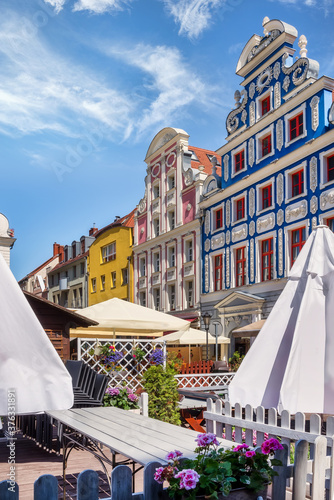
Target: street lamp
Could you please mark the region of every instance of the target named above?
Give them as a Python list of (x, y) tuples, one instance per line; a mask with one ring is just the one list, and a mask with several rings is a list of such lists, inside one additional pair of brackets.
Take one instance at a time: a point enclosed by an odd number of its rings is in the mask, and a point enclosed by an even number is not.
[(202, 320), (203, 320), (206, 333), (206, 359), (208, 362), (208, 335), (209, 327), (211, 319), (211, 314), (207, 312), (205, 312), (202, 316)]

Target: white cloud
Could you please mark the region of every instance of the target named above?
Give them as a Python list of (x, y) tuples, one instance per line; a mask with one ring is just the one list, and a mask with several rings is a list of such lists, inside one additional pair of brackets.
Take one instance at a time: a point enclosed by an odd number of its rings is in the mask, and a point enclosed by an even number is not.
[(64, 3), (65, 5), (66, 0), (44, 0), (44, 2), (54, 7), (56, 13), (58, 13), (62, 10)]
[(73, 8), (73, 11), (82, 11), (87, 10), (93, 13), (98, 14), (120, 10), (127, 6), (133, 0), (77, 0)]
[(130, 98), (103, 82), (103, 78), (84, 67), (58, 56), (38, 37), (39, 33), (22, 25), (21, 18), (7, 14), (0, 23), (0, 129), (9, 134), (41, 132), (47, 130), (76, 137), (84, 130), (93, 126), (103, 128), (106, 134), (113, 132), (119, 140), (129, 133), (129, 125), (132, 121), (131, 115), (135, 107)]
[(190, 38), (198, 38), (202, 32), (209, 27), (212, 20), (212, 16), (213, 12), (224, 4), (227, 0), (163, 0), (167, 10), (174, 19), (176, 23), (180, 26), (179, 30), (179, 34), (188, 36)]
[(136, 125), (136, 131), (140, 134), (147, 129), (163, 125), (170, 124), (177, 114), (186, 113), (188, 106), (205, 107), (207, 112), (209, 107), (219, 103), (215, 100), (216, 90), (205, 84), (192, 68), (188, 66), (177, 49), (164, 46), (151, 47), (147, 45), (139, 44), (134, 49), (118, 48), (112, 47), (104, 50), (113, 57), (118, 57), (131, 66), (140, 69), (143, 74), (143, 78), (148, 97), (149, 105), (143, 108), (141, 117)]

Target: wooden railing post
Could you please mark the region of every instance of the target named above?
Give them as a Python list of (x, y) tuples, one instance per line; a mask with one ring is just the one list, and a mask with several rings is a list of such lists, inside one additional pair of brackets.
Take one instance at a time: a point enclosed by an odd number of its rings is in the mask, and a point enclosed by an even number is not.
[(272, 489), (272, 500), (285, 500), (286, 496), (286, 477), (287, 473), (288, 453), (288, 446), (283, 444), (283, 450), (277, 450), (275, 454), (275, 458), (281, 460), (283, 466), (274, 466), (274, 470), (279, 474), (273, 478)]
[[(214, 433), (215, 431), (215, 425), (216, 423), (214, 419), (206, 419), (206, 432), (210, 433)], [(209, 412), (216, 413), (215, 408), (215, 404), (214, 404), (212, 399), (208, 397), (207, 402), (207, 411)]]
[(141, 407), (141, 414), (144, 416), (148, 417), (148, 394), (145, 392), (144, 391), (141, 395), (140, 405)]
[(306, 440), (300, 440), (296, 443), (295, 452), (294, 464), (293, 485), (293, 500), (305, 500), (306, 494), (306, 488), (307, 466), (308, 444)]
[(58, 500), (58, 480), (52, 475), (46, 474), (39, 477), (34, 483), (34, 500), (46, 500), (44, 499), (53, 500)]
[(313, 470), (312, 493), (312, 500), (317, 500), (323, 498), (324, 494), (325, 486), (326, 464), (326, 460), (327, 438), (324, 436), (318, 436), (315, 441), (314, 452)]
[[(144, 471), (144, 500), (155, 500), (159, 499), (163, 497), (163, 485), (154, 480), (154, 476), (156, 468), (162, 465), (158, 462), (151, 462), (145, 466)], [(128, 500), (124, 497), (120, 500)]]
[(99, 494), (99, 478), (97, 472), (92, 470), (85, 470), (80, 473), (78, 477), (77, 486), (77, 500), (98, 500)]

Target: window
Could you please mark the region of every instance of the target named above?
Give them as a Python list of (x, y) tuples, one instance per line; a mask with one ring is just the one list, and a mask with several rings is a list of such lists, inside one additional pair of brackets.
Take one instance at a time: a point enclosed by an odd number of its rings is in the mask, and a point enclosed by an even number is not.
[(105, 275), (102, 275), (101, 278), (101, 291), (104, 291), (105, 289)]
[(175, 293), (175, 285), (173, 284), (168, 287), (168, 291), (169, 305), (171, 311), (175, 310), (176, 306)]
[(220, 208), (214, 211), (214, 229), (217, 230), (222, 228), (223, 224), (223, 213), (222, 208)]
[(268, 135), (261, 140), (262, 156), (262, 157), (266, 156), (271, 153), (271, 135)]
[(91, 281), (91, 292), (94, 293), (96, 292), (96, 278), (92, 278)]
[(289, 135), (290, 141), (291, 141), (300, 136), (303, 134), (303, 113), (301, 113), (289, 120)]
[(332, 156), (327, 157), (327, 181), (333, 181), (334, 179), (334, 155), (330, 155)]
[(243, 247), (236, 249), (235, 253), (236, 267), (236, 286), (242, 286), (246, 284), (246, 247)]
[(140, 277), (142, 277), (146, 276), (146, 259), (145, 257), (141, 257), (139, 261), (139, 273)]
[(154, 233), (154, 237), (155, 237), (159, 236), (160, 232), (160, 223), (159, 218), (155, 218), (157, 219), (154, 219), (153, 223)]
[(192, 240), (187, 240), (185, 243), (185, 258), (186, 262), (194, 261), (193, 260), (193, 240), (191, 239)]
[(139, 302), (141, 306), (146, 307), (146, 292), (144, 291), (145, 292), (140, 292), (139, 297)]
[(116, 271), (112, 271), (114, 272), (111, 272), (111, 288), (115, 288), (116, 286)]
[(154, 289), (153, 288), (153, 293), (154, 309), (156, 310), (160, 310), (160, 289), (158, 288)]
[(76, 266), (73, 266), (73, 278), (76, 278), (77, 275)]
[(270, 95), (269, 95), (262, 99), (261, 104), (261, 116), (263, 116), (269, 112), (271, 108), (270, 101)]
[(299, 196), (297, 195), (303, 194), (304, 190), (304, 169), (300, 170), (299, 170), (291, 175), (291, 179), (292, 197)]
[(240, 198), (242, 199), (236, 200), (235, 205), (236, 203), (236, 220), (240, 220), (244, 218), (245, 216), (245, 198)]
[(175, 211), (169, 211), (168, 214), (168, 216), (169, 230), (173, 230), (175, 227)]
[(289, 146), (293, 142), (297, 140), (306, 136), (306, 121), (305, 117), (306, 107), (306, 103), (289, 113), (284, 116), (285, 126), (285, 147)]
[(332, 218), (328, 218), (326, 221), (327, 226), (331, 229), (332, 232), (334, 232), (334, 217), (330, 217)]
[(222, 254), (221, 254), (214, 257), (214, 291), (222, 290), (223, 286), (223, 258)]
[(83, 303), (82, 298), (83, 292), (82, 288), (79, 288), (79, 292), (78, 307), (82, 308), (83, 307)]
[(116, 259), (116, 242), (114, 242), (106, 246), (102, 247), (102, 262), (105, 263)]
[(81, 263), (80, 271), (81, 275), (84, 275), (85, 271), (85, 264), (83, 263)]
[(159, 198), (160, 196), (160, 188), (159, 184), (155, 184), (154, 186), (153, 184), (153, 199)]
[(262, 188), (261, 192), (262, 196), (262, 208), (263, 210), (272, 206), (272, 184), (271, 184)]
[(169, 190), (173, 189), (175, 186), (175, 176), (176, 175), (172, 174), (170, 175), (169, 175), (167, 179), (168, 189)]
[(236, 154), (235, 153), (234, 160), (235, 172), (238, 172), (244, 169), (245, 164), (244, 157), (244, 150), (243, 150)]
[(168, 267), (175, 267), (175, 248), (173, 245), (172, 247), (168, 247)]
[(186, 296), (187, 308), (192, 308), (194, 305), (194, 296), (193, 281), (187, 281), (186, 284)]
[(273, 280), (273, 238), (272, 238), (261, 241), (261, 281)]
[(128, 283), (128, 268), (123, 268), (121, 272), (122, 272), (122, 285), (127, 285)]
[(75, 258), (76, 256), (76, 243), (73, 243), (72, 246), (72, 258)]
[(160, 270), (160, 252), (155, 252), (153, 255), (153, 272), (159, 272)]
[(293, 265), (303, 246), (305, 242), (306, 238), (306, 229), (307, 228), (303, 227), (291, 231), (291, 266)]

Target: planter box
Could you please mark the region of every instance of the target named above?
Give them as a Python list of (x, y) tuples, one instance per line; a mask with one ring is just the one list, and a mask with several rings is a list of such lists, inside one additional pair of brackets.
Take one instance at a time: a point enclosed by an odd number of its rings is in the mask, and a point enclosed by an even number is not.
[[(267, 487), (265, 488), (259, 492), (255, 493), (245, 488), (239, 488), (231, 491), (229, 495), (225, 497), (221, 494), (218, 495), (218, 499), (221, 500), (257, 500), (259, 496), (263, 498), (263, 500), (267, 500)], [(208, 497), (204, 495), (196, 496), (196, 500), (206, 500)]]

